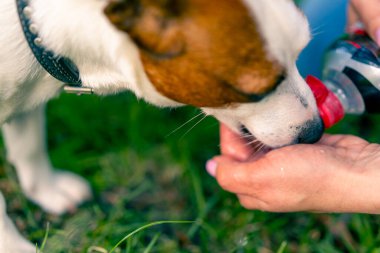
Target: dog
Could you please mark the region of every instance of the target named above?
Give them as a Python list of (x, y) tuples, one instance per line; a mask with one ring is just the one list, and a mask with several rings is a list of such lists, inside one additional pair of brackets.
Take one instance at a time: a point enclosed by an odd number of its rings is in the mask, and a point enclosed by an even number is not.
[[(50, 213), (59, 214), (66, 212), (91, 196), (90, 187), (84, 179), (69, 172), (53, 170), (48, 158), (44, 129), (44, 104), (61, 93), (65, 89), (91, 92), (100, 95), (131, 91), (144, 100), (159, 107), (174, 107), (184, 105), (192, 105), (200, 108), (208, 115), (212, 115), (238, 133), (244, 129), (265, 145), (274, 148), (299, 143), (313, 143), (321, 137), (323, 128), (312, 93), (296, 68), (296, 59), (311, 37), (307, 21), (291, 0), (123, 0), (119, 1), (101, 0), (29, 0), (16, 4), (14, 0), (0, 0), (0, 7), (0, 118), (9, 162), (13, 164), (16, 169), (22, 189), (28, 198)], [(34, 246), (21, 236), (6, 214), (6, 205), (0, 193), (0, 253), (36, 252)], [(52, 55), (45, 59), (65, 60), (70, 63), (69, 69), (76, 77), (72, 78), (74, 84), (67, 85), (50, 71), (38, 57), (39, 49)]]

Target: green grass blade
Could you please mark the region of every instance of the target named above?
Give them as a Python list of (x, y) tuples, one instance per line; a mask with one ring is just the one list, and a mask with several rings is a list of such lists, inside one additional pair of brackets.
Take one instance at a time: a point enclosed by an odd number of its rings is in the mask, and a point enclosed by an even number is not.
[(166, 224), (189, 224), (195, 222), (193, 221), (158, 221), (156, 222), (150, 223), (139, 228), (133, 231), (127, 235), (114, 246), (109, 252), (110, 253), (114, 252), (122, 243), (130, 238), (134, 235), (142, 231), (152, 227), (155, 226)]
[(36, 244), (36, 252), (39, 253), (43, 253), (43, 251), (46, 245), (47, 241), (47, 240), (49, 233), (50, 224), (48, 223), (47, 222), (46, 230), (43, 241), (40, 248), (38, 250), (38, 246)]
[(287, 242), (282, 242), (282, 245), (281, 243), (279, 250), (278, 248), (277, 253), (284, 253), (286, 249), (287, 245)]
[(159, 238), (162, 235), (159, 233), (157, 233), (151, 241), (146, 249), (145, 249), (143, 253), (150, 253), (154, 246), (157, 242)]
[(131, 237), (127, 239), (127, 242), (126, 253), (132, 253), (132, 246), (133, 240), (132, 242), (132, 237)]

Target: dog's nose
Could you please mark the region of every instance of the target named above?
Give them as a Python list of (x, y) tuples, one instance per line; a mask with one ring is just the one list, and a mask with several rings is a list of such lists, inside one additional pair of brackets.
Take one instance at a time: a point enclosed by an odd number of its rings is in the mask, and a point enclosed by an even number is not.
[(301, 144), (311, 144), (315, 143), (320, 140), (323, 134), (324, 130), (324, 126), (322, 121), (320, 118), (316, 118), (316, 119), (306, 122), (298, 136), (297, 140), (294, 142)]

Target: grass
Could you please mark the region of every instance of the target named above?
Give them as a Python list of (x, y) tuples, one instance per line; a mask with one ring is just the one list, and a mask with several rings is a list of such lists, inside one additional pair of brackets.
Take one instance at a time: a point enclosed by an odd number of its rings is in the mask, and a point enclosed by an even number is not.
[[(290, 214), (276, 214), (244, 210), (233, 195), (222, 191), (216, 183), (204, 170), (204, 162), (218, 152), (218, 126), (215, 120), (207, 118), (189, 132), (194, 122), (167, 137), (173, 130), (200, 112), (192, 108), (184, 108), (172, 110), (155, 108), (135, 99), (134, 95), (125, 94), (107, 98), (65, 95), (48, 105), (48, 125), (50, 153), (54, 165), (59, 168), (67, 168), (87, 178), (91, 183), (95, 195), (94, 200), (80, 207), (77, 212), (60, 217), (48, 215), (24, 198), (20, 191), (13, 169), (5, 163), (3, 148), (0, 164), (5, 164), (0, 169), (0, 187), (7, 199), (9, 214), (26, 237), (39, 245), (43, 243), (46, 232), (46, 223), (50, 224), (49, 234), (43, 252), (108, 252), (129, 233), (153, 222), (175, 220), (196, 222), (192, 224), (162, 224), (140, 232), (122, 242), (113, 252), (283, 252), (380, 252), (380, 220), (377, 216), (342, 214), (338, 215), (298, 213)], [(362, 118), (349, 118), (330, 131), (358, 134), (372, 141), (380, 142), (380, 132), (373, 126), (380, 125), (380, 117), (366, 116)]]

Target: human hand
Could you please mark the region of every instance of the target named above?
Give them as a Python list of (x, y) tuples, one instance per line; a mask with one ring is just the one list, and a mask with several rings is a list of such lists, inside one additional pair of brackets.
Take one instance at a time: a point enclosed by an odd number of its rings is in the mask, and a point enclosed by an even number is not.
[(357, 137), (346, 135), (325, 135), (319, 143), (311, 145), (296, 145), (273, 150), (261, 157), (257, 157), (252, 153), (256, 152), (243, 139), (223, 125), (221, 131), (221, 145), (222, 155), (214, 158), (207, 163), (208, 172), (215, 177), (222, 188), (237, 195), (241, 204), (248, 209), (255, 209), (274, 212), (294, 212), (299, 211), (336, 212), (380, 213), (380, 145), (371, 144)]
[(380, 0), (351, 0), (348, 11), (348, 31), (359, 22), (363, 23), (367, 31), (374, 41), (380, 46)]

